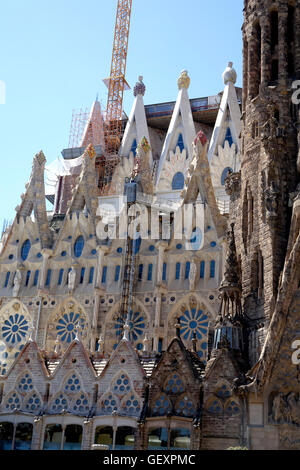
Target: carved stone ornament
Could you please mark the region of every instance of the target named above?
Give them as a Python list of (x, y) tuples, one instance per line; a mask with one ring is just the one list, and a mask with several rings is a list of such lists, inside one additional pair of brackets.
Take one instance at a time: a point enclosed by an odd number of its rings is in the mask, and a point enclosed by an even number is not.
[(270, 186), (266, 189), (265, 193), (266, 199), (265, 197), (266, 205), (266, 209), (269, 217), (277, 217), (278, 215), (278, 202), (279, 192), (280, 192), (275, 182), (273, 180), (270, 184)]

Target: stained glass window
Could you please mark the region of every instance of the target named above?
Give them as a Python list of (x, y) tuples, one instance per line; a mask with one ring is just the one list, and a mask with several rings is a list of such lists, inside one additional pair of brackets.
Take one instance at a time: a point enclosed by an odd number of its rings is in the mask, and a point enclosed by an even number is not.
[(202, 280), (205, 276), (205, 261), (201, 261), (200, 266), (200, 277)]
[(176, 266), (175, 279), (178, 280), (180, 279), (181, 263), (176, 263)]
[(176, 373), (174, 373), (170, 375), (165, 383), (165, 384), (164, 388), (166, 392), (172, 393), (176, 394), (184, 392), (185, 387), (183, 382), (179, 375)]
[(148, 267), (148, 278), (147, 276), (148, 281), (152, 281), (152, 280), (153, 264), (149, 264)]
[(9, 280), (10, 278), (10, 274), (12, 273), (8, 272), (7, 271), (5, 278), (4, 288), (8, 287)]
[(153, 405), (152, 412), (153, 415), (162, 416), (166, 416), (172, 410), (172, 406), (168, 398), (165, 394), (161, 394), (155, 401)]
[(76, 374), (74, 372), (67, 380), (64, 386), (64, 391), (67, 393), (76, 393), (80, 391), (81, 389), (80, 381)]
[(120, 269), (121, 269), (120, 265), (117, 265), (115, 269), (115, 282), (118, 282), (119, 281), (120, 273)]
[(84, 246), (84, 240), (83, 236), (79, 236), (76, 240), (74, 244), (74, 253), (75, 257), (79, 258), (82, 254), (82, 253)]
[(34, 276), (33, 286), (37, 286), (39, 277), (39, 270), (36, 270)]
[(176, 146), (178, 146), (181, 152), (183, 151), (184, 147), (184, 142), (182, 134), (180, 133), (178, 137), (177, 144)]
[(229, 126), (226, 131), (225, 139), (224, 140), (224, 145), (226, 141), (228, 142), (230, 147), (232, 146), (233, 142), (233, 140), (231, 130)]
[(61, 285), (63, 280), (63, 277), (64, 269), (60, 269), (59, 274), (58, 281), (58, 285)]
[(195, 415), (196, 411), (193, 401), (187, 396), (185, 395), (179, 399), (176, 405), (176, 414), (181, 415), (187, 417), (192, 417)]
[(21, 250), (21, 257), (24, 262), (27, 258), (29, 254), (29, 252), (31, 248), (31, 243), (29, 239), (27, 239), (23, 244)]
[(90, 268), (89, 277), (89, 284), (92, 284), (93, 283), (94, 273), (94, 267), (92, 267)]
[(173, 176), (172, 183), (172, 190), (182, 190), (184, 187), (184, 176), (182, 172), (178, 172)]

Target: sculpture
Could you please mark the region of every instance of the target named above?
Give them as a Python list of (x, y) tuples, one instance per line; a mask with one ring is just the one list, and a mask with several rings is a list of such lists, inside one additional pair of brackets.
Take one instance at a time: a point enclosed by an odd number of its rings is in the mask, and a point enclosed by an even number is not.
[(14, 277), (13, 286), (13, 297), (17, 297), (19, 293), (21, 287), (22, 281), (22, 274), (20, 270), (21, 269), (18, 269)]
[(197, 267), (194, 260), (192, 260), (190, 267), (189, 277), (190, 289), (190, 290), (194, 290), (195, 286), (196, 277), (197, 273)]
[(74, 267), (72, 266), (68, 274), (68, 286), (69, 290), (73, 291), (75, 287), (76, 275), (76, 271)]

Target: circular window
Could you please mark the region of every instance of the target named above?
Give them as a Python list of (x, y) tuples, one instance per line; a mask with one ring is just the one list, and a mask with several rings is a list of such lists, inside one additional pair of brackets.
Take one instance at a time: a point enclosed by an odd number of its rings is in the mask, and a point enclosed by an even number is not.
[(27, 259), (31, 246), (30, 240), (28, 238), (23, 244), (21, 250), (21, 257), (24, 262)]
[(74, 253), (75, 257), (79, 258), (82, 254), (82, 253), (84, 246), (84, 240), (83, 236), (79, 236), (76, 240), (74, 244)]
[(67, 253), (66, 251), (62, 251), (61, 254), (62, 257), (64, 257), (68, 254)]
[(217, 243), (214, 241), (213, 242), (212, 241), (210, 245), (212, 246), (210, 247), (216, 247)]
[(117, 253), (122, 253), (123, 249), (120, 247), (117, 248)]

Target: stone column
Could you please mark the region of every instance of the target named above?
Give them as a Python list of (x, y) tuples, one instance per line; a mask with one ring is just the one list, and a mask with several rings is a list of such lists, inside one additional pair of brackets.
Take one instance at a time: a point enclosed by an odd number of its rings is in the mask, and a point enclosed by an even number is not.
[(270, 17), (266, 16), (261, 18), (261, 26), (262, 36), (261, 47), (262, 45), (261, 52), (261, 82), (262, 86), (266, 87), (270, 81), (271, 75), (271, 42), (270, 44), (271, 30)]
[(156, 288), (155, 292), (156, 302), (155, 311), (154, 334), (154, 338), (153, 347), (154, 351), (158, 351), (159, 333), (161, 317), (161, 306), (162, 288), (161, 290), (162, 282), (162, 277), (164, 257), (164, 253), (169, 243), (162, 241), (156, 243), (156, 247), (158, 250), (157, 269)]
[(41, 449), (42, 439), (43, 419), (42, 418), (39, 418), (35, 419), (33, 424), (32, 439), (31, 450), (39, 450)]
[(93, 424), (89, 419), (88, 419), (83, 422), (83, 430), (82, 439), (81, 450), (90, 450), (92, 445)]
[(45, 284), (47, 272), (48, 264), (48, 260), (50, 256), (51, 252), (51, 250), (47, 249), (42, 249), (43, 261), (42, 266), (42, 270), (41, 275), (39, 279), (39, 283), (38, 287), (39, 289), (43, 289)]
[(161, 285), (162, 281), (163, 264), (164, 260), (164, 253), (168, 245), (168, 243), (166, 242), (160, 241), (156, 243), (156, 247), (158, 250), (157, 272), (157, 281), (156, 279), (157, 285)]
[(104, 246), (97, 247), (98, 257), (97, 263), (96, 274), (94, 284), (94, 305), (92, 325), (92, 331), (90, 347), (91, 352), (95, 352), (97, 333), (98, 335), (98, 321), (100, 302), (101, 295), (103, 295), (104, 291), (101, 287), (101, 279), (104, 257), (108, 251), (108, 247)]
[(278, 38), (279, 36), (278, 53), (279, 81), (282, 85), (286, 85), (288, 77), (288, 68), (287, 45), (287, 31), (288, 9), (287, 11), (288, 6), (287, 5), (283, 7), (285, 11), (280, 11), (278, 18)]
[(295, 61), (295, 71), (297, 79), (299, 79), (300, 77), (300, 7), (296, 7), (295, 10), (295, 25), (294, 29), (295, 45), (295, 49), (294, 47), (295, 53), (295, 57), (294, 55)]
[(64, 423), (62, 426), (62, 430), (61, 443), (60, 450), (63, 450), (64, 445), (64, 441), (65, 435), (66, 426)]

